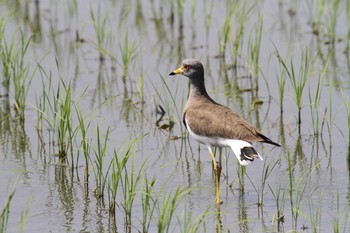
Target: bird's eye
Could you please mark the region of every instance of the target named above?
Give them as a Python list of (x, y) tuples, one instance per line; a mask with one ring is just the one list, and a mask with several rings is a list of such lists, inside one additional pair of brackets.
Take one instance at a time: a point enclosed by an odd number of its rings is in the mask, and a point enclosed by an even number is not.
[(189, 70), (189, 65), (185, 65), (184, 63), (183, 68), (183, 69), (188, 70)]

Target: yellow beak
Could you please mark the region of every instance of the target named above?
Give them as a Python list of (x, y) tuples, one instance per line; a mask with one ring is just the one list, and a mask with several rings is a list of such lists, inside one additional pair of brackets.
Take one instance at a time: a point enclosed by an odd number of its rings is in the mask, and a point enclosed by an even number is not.
[(182, 67), (179, 68), (170, 73), (169, 75), (173, 75), (182, 74), (183, 72), (183, 71)]

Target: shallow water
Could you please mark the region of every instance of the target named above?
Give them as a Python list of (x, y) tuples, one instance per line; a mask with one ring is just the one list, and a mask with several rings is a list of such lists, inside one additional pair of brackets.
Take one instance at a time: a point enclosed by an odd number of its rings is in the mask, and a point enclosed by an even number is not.
[[(0, 147), (0, 196), (5, 204), (11, 191), (16, 190), (10, 204), (8, 232), (53, 232), (143, 232), (142, 196), (146, 183), (154, 178), (156, 182), (152, 194), (154, 210), (147, 232), (159, 231), (159, 221), (167, 197), (172, 197), (178, 188), (184, 190), (177, 202), (169, 227), (170, 232), (241, 232), (334, 232), (334, 224), (340, 226), (340, 232), (348, 232), (350, 224), (349, 206), (350, 186), (349, 128), (344, 101), (350, 97), (348, 33), (350, 29), (349, 3), (342, 1), (336, 14), (335, 37), (327, 27), (331, 21), (331, 7), (329, 3), (320, 17), (319, 31), (313, 31), (312, 23), (317, 17), (318, 1), (301, 2), (287, 1), (237, 1), (232, 2), (186, 1), (182, 7), (171, 1), (134, 1), (130, 3), (125, 1), (67, 1), (34, 1), (17, 5), (13, 1), (1, 5), (5, 39), (8, 45), (14, 36), (20, 38), (19, 30), (26, 39), (33, 36), (24, 60), (34, 74), (28, 90), (24, 120), (20, 120), (14, 109), (14, 86), (10, 87), (9, 96), (0, 98)], [(223, 174), (221, 181), (221, 198), (223, 202), (219, 209), (215, 205), (214, 175), (209, 154), (206, 148), (188, 137), (182, 124), (182, 109), (188, 96), (188, 81), (184, 76), (168, 77), (169, 73), (180, 66), (182, 60), (189, 57), (200, 58), (205, 67), (207, 90), (213, 99), (233, 109), (275, 141), (280, 142), (283, 148), (274, 148), (269, 145), (256, 145), (265, 161), (256, 161), (246, 168), (246, 174), (239, 178), (241, 169), (231, 151), (224, 149)], [(107, 189), (103, 199), (95, 196), (96, 178), (93, 172), (97, 143), (97, 125), (100, 129), (102, 141), (107, 133), (103, 172), (111, 179), (108, 167), (116, 152), (120, 157), (128, 146), (132, 143), (132, 155), (126, 166), (130, 175), (133, 160), (136, 174), (143, 166), (132, 206), (131, 226), (127, 227), (121, 183), (118, 187), (115, 215), (109, 212)], [(62, 163), (57, 156), (59, 152), (54, 116), (49, 107), (54, 101), (58, 86), (64, 95), (64, 85), (72, 87), (72, 128), (79, 129), (78, 108), (89, 124), (87, 128), (87, 140), (90, 146), (89, 183), (84, 182), (84, 158), (81, 132), (77, 130), (71, 146), (73, 161), (69, 152), (67, 164)], [(283, 68), (276, 55), (276, 49), (288, 66), (293, 62), (296, 74), (299, 75), (302, 53), (308, 49), (309, 65), (316, 58), (302, 95), (301, 126), (297, 124), (298, 112), (291, 83), (287, 75), (282, 114), (280, 110), (279, 88), (277, 80), (281, 79)], [(311, 111), (318, 82), (324, 72), (324, 81), (321, 87), (320, 103), (315, 114)], [(223, 42), (225, 19), (230, 25), (225, 53), (219, 53)], [(129, 47), (132, 58), (126, 70), (122, 54)], [(252, 61), (251, 57), (253, 48), (260, 50), (258, 64)], [(243, 35), (235, 57), (235, 48), (241, 25)], [(315, 134), (313, 124), (317, 114), (319, 118), (319, 134)], [(260, 22), (262, 26), (260, 43), (255, 41)], [(166, 115), (160, 120), (158, 104), (164, 108)], [(284, 221), (276, 221), (277, 209), (282, 212)], [(39, 103), (45, 92), (51, 102)], [(263, 176), (266, 171), (270, 171), (263, 190)], [(263, 206), (256, 205), (263, 192)], [(43, 112), (43, 120), (38, 120), (39, 112)], [(175, 123), (172, 129), (167, 128), (171, 121)], [(97, 35), (103, 35), (99, 46)], [(1, 95), (5, 93), (5, 87), (0, 87)], [(278, 190), (280, 200), (276, 201)]]

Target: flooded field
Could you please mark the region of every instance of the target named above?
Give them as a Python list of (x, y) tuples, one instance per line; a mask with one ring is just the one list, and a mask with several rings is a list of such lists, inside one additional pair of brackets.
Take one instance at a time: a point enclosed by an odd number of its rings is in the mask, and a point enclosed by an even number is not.
[[(0, 187), (0, 232), (300, 232), (350, 232), (350, 3), (346, 0), (298, 0), (226, 1), (202, 0), (174, 1), (170, 0), (40, 1), (0, 1)], [(282, 144), (280, 148), (258, 143), (253, 144), (265, 160), (256, 160), (247, 167), (242, 167), (230, 149), (223, 149), (223, 165), (220, 188), (222, 205), (215, 204), (215, 173), (207, 147), (199, 144), (188, 134), (183, 124), (182, 111), (189, 94), (189, 80), (182, 75), (168, 76), (185, 58), (197, 58), (204, 64), (206, 90), (214, 100), (232, 109), (274, 141)]]

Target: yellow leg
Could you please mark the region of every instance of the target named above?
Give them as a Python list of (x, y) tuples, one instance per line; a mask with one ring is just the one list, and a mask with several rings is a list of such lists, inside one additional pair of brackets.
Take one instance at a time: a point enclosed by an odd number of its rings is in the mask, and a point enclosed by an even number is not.
[(222, 202), (220, 198), (220, 183), (221, 169), (222, 171), (221, 164), (221, 148), (220, 151), (219, 164), (217, 164), (214, 153), (213, 152), (210, 146), (209, 148), (208, 146), (209, 150), (209, 151), (213, 161), (215, 172), (215, 178), (216, 196), (216, 202), (217, 204), (221, 204)]

